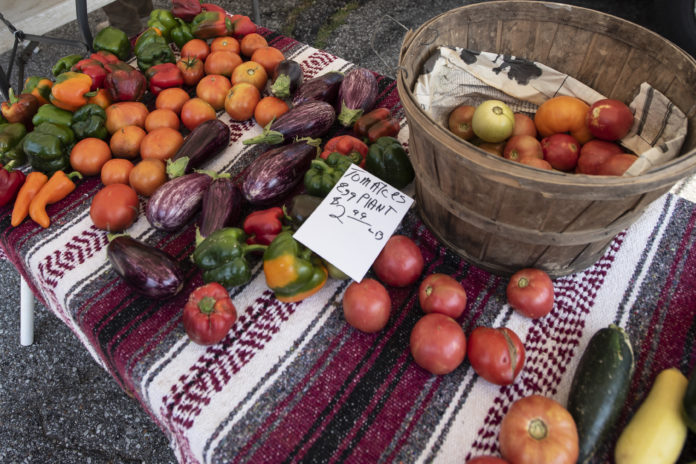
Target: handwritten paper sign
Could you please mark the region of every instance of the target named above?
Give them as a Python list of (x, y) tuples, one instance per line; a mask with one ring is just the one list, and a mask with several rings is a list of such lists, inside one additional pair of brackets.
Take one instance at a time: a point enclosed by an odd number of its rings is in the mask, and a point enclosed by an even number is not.
[(356, 281), (361, 281), (380, 252), (401, 221), (413, 202), (413, 199), (356, 165), (352, 165), (345, 173), (317, 208), (294, 234), (294, 238), (306, 246)]

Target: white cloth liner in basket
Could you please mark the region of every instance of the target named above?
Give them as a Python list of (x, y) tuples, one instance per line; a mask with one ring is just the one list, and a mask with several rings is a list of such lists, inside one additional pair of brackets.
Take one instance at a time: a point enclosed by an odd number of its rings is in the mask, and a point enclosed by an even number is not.
[[(467, 104), (475, 106), (488, 99), (498, 99), (508, 104), (513, 111), (533, 115), (540, 104), (552, 97), (559, 95), (575, 96), (590, 104), (606, 97), (572, 77), (537, 62), (514, 56), (468, 50), (457, 47), (439, 47), (424, 64), (422, 72), (414, 86), (413, 93), (421, 108), (437, 122), (446, 126), (449, 114), (456, 106)], [(634, 124), (628, 134), (619, 143), (640, 157), (624, 175), (635, 176), (672, 159), (679, 154), (687, 133), (687, 119), (684, 113), (663, 94), (644, 81), (629, 106), (634, 114)]]

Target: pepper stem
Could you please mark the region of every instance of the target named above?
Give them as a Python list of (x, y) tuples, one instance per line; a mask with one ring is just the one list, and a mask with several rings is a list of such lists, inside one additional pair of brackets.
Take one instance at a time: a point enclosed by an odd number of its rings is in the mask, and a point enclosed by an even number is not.
[(198, 307), (201, 313), (208, 315), (214, 312), (215, 308), (216, 301), (214, 297), (206, 296), (201, 299), (198, 303)]
[(67, 177), (71, 179), (75, 178), (75, 179), (79, 180), (83, 179), (83, 175), (79, 172), (78, 171), (74, 171), (66, 175)]
[(11, 105), (12, 105), (18, 102), (18, 99), (15, 94), (13, 88), (10, 87), (9, 90), (9, 101)]
[(248, 245), (244, 245), (243, 252), (245, 255), (252, 252), (259, 251), (265, 251), (268, 247), (267, 245), (257, 244), (252, 244)]

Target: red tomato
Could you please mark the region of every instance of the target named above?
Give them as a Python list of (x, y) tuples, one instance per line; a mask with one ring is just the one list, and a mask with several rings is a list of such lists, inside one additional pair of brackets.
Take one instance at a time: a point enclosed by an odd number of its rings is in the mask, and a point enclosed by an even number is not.
[(118, 183), (108, 185), (103, 188), (94, 196), (90, 209), (90, 215), (95, 227), (112, 232), (120, 232), (132, 225), (138, 213), (138, 206), (139, 206), (137, 194), (134, 189), (127, 185)]
[(508, 385), (512, 383), (523, 368), (525, 357), (524, 345), (514, 331), (507, 328), (499, 328), (477, 327), (471, 332), (467, 344), (468, 358), (475, 372), (480, 376), (490, 382), (499, 385)]
[(218, 283), (212, 282), (197, 288), (191, 293), (183, 311), (182, 323), (187, 334), (192, 341), (201, 345), (211, 345), (220, 342), (226, 335), (237, 318), (236, 309), (226, 289)]
[(536, 319), (546, 315), (552, 310), (554, 301), (554, 292), (553, 283), (548, 275), (542, 270), (531, 268), (527, 268), (514, 273), (507, 286), (507, 300), (510, 305), (524, 316)]
[(574, 170), (577, 164), (580, 150), (580, 145), (574, 137), (568, 134), (560, 133), (546, 137), (540, 141), (543, 153), (543, 158), (555, 169), (563, 171), (570, 171)]
[(503, 152), (503, 157), (514, 161), (518, 161), (525, 157), (535, 157), (543, 160), (543, 152), (541, 144), (535, 137), (528, 135), (517, 135), (509, 138), (506, 143)]
[(537, 394), (520, 399), (512, 404), (502, 421), (499, 436), (499, 444), (503, 458), (516, 464), (575, 464), (579, 454), (577, 427), (571, 415), (560, 403)]
[(453, 318), (459, 317), (465, 309), (467, 298), (466, 292), (460, 283), (450, 276), (445, 274), (436, 273), (428, 276), (423, 280), (419, 288), (419, 302), (422, 309), (427, 313), (435, 312), (444, 314)]
[(440, 375), (450, 373), (459, 366), (465, 358), (466, 352), (466, 338), (461, 326), (451, 317), (438, 313), (430, 313), (422, 317), (415, 325), (410, 335), (410, 350), (415, 361), (419, 366), (433, 374)]
[(424, 260), (420, 250), (416, 244), (408, 237), (401, 235), (393, 235), (389, 239), (373, 264), (373, 268), (381, 281), (388, 285), (398, 287), (404, 287), (412, 284), (418, 279), (422, 272), (424, 265)]
[(537, 130), (535, 125), (533, 119), (525, 114), (521, 113), (514, 113), (514, 122), (515, 120), (513, 131), (511, 137), (518, 135), (529, 135), (533, 137), (537, 137)]
[(508, 462), (499, 457), (489, 456), (480, 456), (471, 459), (466, 462), (466, 464), (508, 464)]
[(584, 144), (581, 148), (576, 168), (577, 173), (594, 175), (598, 174), (601, 165), (610, 157), (614, 154), (622, 153), (623, 149), (616, 143), (594, 139)]
[(613, 154), (603, 163), (600, 166), (597, 174), (601, 175), (620, 176), (626, 172), (637, 159), (636, 155), (625, 153)]
[(353, 327), (367, 333), (373, 333), (381, 330), (387, 325), (391, 310), (391, 300), (389, 295), (384, 286), (374, 279), (366, 278), (359, 283), (355, 282), (351, 283), (344, 294), (343, 299), (343, 306), (344, 316), (347, 322)]
[(475, 107), (470, 105), (460, 105), (451, 112), (448, 119), (448, 126), (449, 130), (459, 137), (465, 140), (469, 140), (475, 135), (472, 126), (472, 120), (475, 109)]
[(627, 134), (633, 125), (634, 117), (629, 107), (619, 100), (611, 99), (604, 99), (598, 101), (591, 105), (586, 117), (586, 123), (593, 136), (605, 140), (612, 141), (621, 139)]

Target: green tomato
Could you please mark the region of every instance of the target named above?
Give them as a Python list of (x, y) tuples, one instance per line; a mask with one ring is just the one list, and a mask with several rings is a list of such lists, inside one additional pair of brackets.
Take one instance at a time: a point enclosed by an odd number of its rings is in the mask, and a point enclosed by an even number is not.
[(477, 106), (472, 119), (472, 127), (475, 134), (484, 141), (494, 143), (501, 142), (508, 138), (512, 133), (514, 128), (514, 113), (504, 102), (497, 100), (487, 100)]

